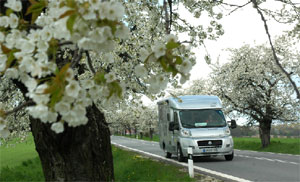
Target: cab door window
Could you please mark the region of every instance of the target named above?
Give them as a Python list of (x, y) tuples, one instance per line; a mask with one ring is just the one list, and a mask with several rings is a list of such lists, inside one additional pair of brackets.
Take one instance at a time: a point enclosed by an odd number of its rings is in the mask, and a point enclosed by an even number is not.
[(177, 112), (174, 112), (174, 128), (175, 130), (179, 130), (179, 124)]

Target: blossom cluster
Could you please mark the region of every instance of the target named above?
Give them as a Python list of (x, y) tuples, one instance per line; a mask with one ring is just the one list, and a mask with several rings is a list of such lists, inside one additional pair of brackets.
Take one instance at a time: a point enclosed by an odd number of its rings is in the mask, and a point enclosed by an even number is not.
[[(67, 28), (70, 16), (63, 17), (65, 13), (73, 9), (67, 6), (58, 6), (65, 1), (54, 0), (48, 2), (48, 8), (46, 13), (40, 15), (35, 22), (39, 29), (33, 29), (28, 32), (21, 29), (21, 20), (16, 14), (22, 10), (22, 3), (18, 0), (13, 0), (5, 3), (5, 7), (9, 8), (13, 11), (8, 15), (0, 16), (0, 25), (5, 31), (0, 31), (0, 41), (2, 49), (0, 49), (0, 73), (7, 78), (20, 80), (28, 89), (27, 96), (35, 102), (35, 105), (27, 108), (30, 115), (44, 122), (52, 123), (52, 128), (57, 134), (63, 131), (64, 122), (73, 127), (80, 125), (86, 124), (88, 120), (86, 116), (86, 107), (92, 104), (90, 96), (94, 96), (93, 82), (83, 81), (81, 85), (78, 80), (75, 80), (73, 71), (70, 67), (64, 77), (64, 81), (60, 83), (63, 88), (61, 99), (53, 100), (53, 94), (51, 91), (51, 83), (48, 82), (44, 83), (40, 81), (47, 76), (55, 74), (57, 67), (55, 61), (49, 59), (48, 50), (51, 48), (53, 40), (67, 41), (71, 41), (80, 48), (87, 50), (102, 51), (110, 51), (114, 49), (114, 39), (119, 38), (125, 38), (129, 32), (128, 28), (120, 21), (124, 14), (124, 9), (120, 3), (114, 2), (106, 2), (90, 1), (98, 4), (89, 4), (89, 7), (81, 6), (87, 3), (84, 1), (78, 1), (77, 7), (79, 12), (76, 16), (72, 30)], [(107, 82), (113, 82), (115, 79), (112, 73), (105, 75)], [(97, 26), (101, 21), (106, 22), (111, 21), (104, 26)], [(12, 63), (15, 58), (16, 63)], [(4, 127), (0, 127), (2, 132)], [(114, 33), (111, 28), (115, 29)], [(56, 121), (60, 118), (59, 122)]]
[[(86, 116), (86, 107), (90, 106), (98, 97), (108, 102), (123, 96), (126, 89), (125, 80), (120, 78), (118, 71), (114, 68), (109, 71), (98, 70), (95, 74), (85, 79), (75, 79), (74, 67), (68, 66), (58, 66), (55, 59), (57, 50), (66, 42), (71, 42), (71, 46), (63, 45), (71, 49), (79, 49), (94, 52), (98, 56), (103, 58), (100, 64), (118, 64), (110, 54), (118, 45), (121, 40), (129, 37), (130, 32), (123, 20), (125, 12), (124, 6), (118, 2), (109, 2), (77, 0), (70, 4), (63, 0), (50, 0), (46, 2), (31, 1), (45, 7), (46, 11), (42, 12), (37, 9), (31, 8), (29, 13), (38, 13), (39, 15), (36, 19), (32, 19), (36, 28), (30, 29), (23, 27), (30, 27), (29, 22), (23, 21), (19, 13), (22, 9), (22, 4), (20, 0), (10, 0), (5, 3), (5, 7), (11, 10), (0, 17), (0, 42), (1, 46), (0, 53), (0, 75), (10, 79), (16, 79), (23, 83), (29, 92), (25, 95), (33, 100), (35, 104), (27, 108), (29, 114), (45, 123), (51, 123), (51, 129), (58, 133), (63, 133), (65, 124), (71, 127), (87, 124), (88, 120)], [(149, 49), (140, 49), (140, 58), (141, 62), (131, 69), (138, 78), (144, 79), (150, 93), (157, 93), (167, 87), (170, 75), (174, 76), (179, 73), (183, 84), (189, 77), (189, 72), (192, 67), (192, 62), (181, 58), (179, 49), (187, 49), (184, 45), (180, 44), (176, 35), (168, 35), (165, 40), (159, 40)], [(160, 65), (162, 69), (153, 68), (153, 63)], [(127, 67), (122, 64), (122, 68)]]

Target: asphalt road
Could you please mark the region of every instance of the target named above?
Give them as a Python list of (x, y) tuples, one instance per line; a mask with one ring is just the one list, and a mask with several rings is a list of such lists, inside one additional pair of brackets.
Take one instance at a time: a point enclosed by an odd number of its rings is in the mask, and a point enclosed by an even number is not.
[[(272, 182), (300, 182), (300, 155), (278, 154), (263, 152), (246, 151), (240, 150), (235, 150), (235, 156), (233, 161), (226, 161), (224, 157), (200, 158), (194, 159), (195, 170), (200, 171), (205, 174), (207, 174), (226, 181), (249, 181)], [(160, 148), (158, 142), (152, 142), (117, 136), (112, 136), (111, 139), (113, 144), (142, 153), (164, 160), (164, 152)], [(176, 156), (173, 156), (170, 162), (177, 163)], [(186, 166), (186, 163), (181, 163)]]

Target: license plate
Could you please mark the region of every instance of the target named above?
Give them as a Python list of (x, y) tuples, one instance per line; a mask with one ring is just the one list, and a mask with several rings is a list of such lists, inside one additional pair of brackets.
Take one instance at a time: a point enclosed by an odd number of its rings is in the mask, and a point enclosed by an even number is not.
[(206, 148), (202, 149), (203, 154), (204, 153), (208, 153), (217, 152), (217, 149), (215, 148)]

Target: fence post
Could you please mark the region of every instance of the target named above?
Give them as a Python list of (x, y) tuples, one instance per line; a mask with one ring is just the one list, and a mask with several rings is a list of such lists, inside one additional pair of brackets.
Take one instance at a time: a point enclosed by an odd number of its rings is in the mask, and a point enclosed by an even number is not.
[(194, 178), (194, 174), (193, 159), (193, 151), (192, 147), (188, 147), (188, 169), (190, 178)]

